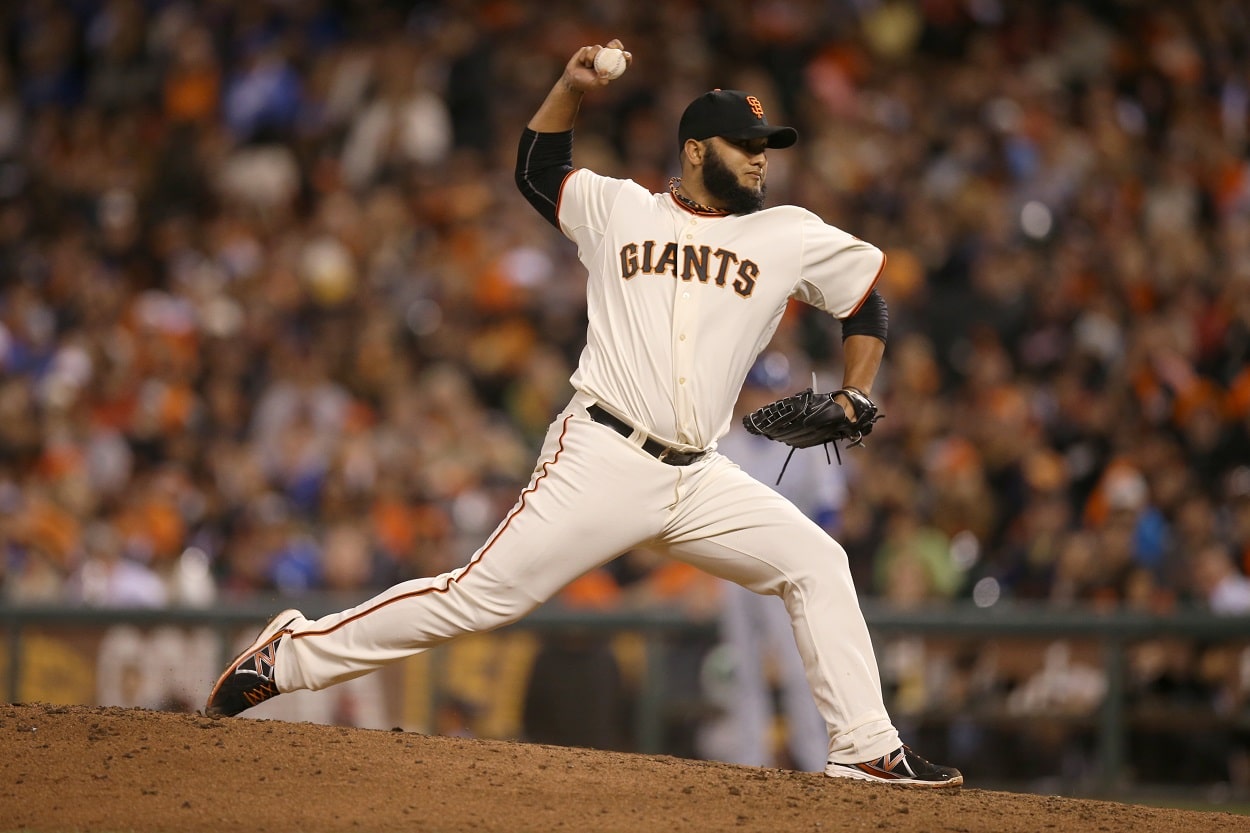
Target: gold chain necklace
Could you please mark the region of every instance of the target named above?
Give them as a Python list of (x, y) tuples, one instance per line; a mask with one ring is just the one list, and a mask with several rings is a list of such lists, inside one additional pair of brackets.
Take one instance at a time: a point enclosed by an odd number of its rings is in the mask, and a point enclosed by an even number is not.
[(727, 216), (730, 212), (699, 203), (691, 199), (680, 193), (678, 189), (682, 179), (678, 177), (672, 177), (668, 183), (669, 191), (675, 199), (688, 208), (698, 213), (722, 216)]

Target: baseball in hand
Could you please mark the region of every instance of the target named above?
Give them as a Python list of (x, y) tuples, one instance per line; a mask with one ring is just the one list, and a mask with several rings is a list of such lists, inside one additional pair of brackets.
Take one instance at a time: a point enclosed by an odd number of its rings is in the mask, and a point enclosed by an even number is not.
[(594, 69), (601, 75), (609, 80), (613, 80), (621, 76), (626, 69), (627, 64), (624, 52), (619, 48), (605, 47), (598, 52), (594, 60)]

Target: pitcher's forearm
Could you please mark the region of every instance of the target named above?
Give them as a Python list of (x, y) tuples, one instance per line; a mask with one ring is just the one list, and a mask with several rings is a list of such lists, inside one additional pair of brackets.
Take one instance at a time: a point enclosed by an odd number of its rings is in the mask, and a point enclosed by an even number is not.
[(866, 394), (870, 393), (882, 362), (886, 343), (874, 336), (854, 335), (849, 337), (843, 342), (844, 362), (843, 387), (853, 387)]
[(556, 133), (571, 130), (574, 126), (584, 92), (576, 87), (567, 77), (562, 75), (556, 83), (527, 125), (531, 130), (541, 133)]

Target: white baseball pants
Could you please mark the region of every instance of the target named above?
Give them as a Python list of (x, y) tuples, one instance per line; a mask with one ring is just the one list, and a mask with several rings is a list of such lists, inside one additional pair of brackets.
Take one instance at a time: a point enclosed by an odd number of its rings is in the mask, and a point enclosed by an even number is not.
[(757, 766), (775, 766), (771, 736), (775, 709), (773, 693), (765, 674), (766, 661), (771, 660), (777, 673), (780, 710), (785, 719), (785, 744), (797, 769), (807, 771), (823, 771), (827, 758), (827, 728), (813, 701), (802, 658), (796, 650), (788, 611), (777, 599), (754, 593), (733, 583), (725, 586), (720, 622), (723, 636), (734, 660), (730, 700), (723, 718), (731, 739), (724, 749), (726, 761)]
[(591, 400), (579, 392), (549, 429), (531, 480), (510, 512), (465, 566), (439, 576), (402, 582), (358, 606), (314, 621), (298, 620), (276, 654), (275, 681), (280, 691), (327, 688), (467, 633), (488, 631), (516, 621), (542, 604), (575, 578), (626, 551), (644, 545), (759, 593), (780, 595), (790, 615), (795, 638), (818, 709), (829, 727), (831, 760), (847, 763), (868, 761), (894, 751), (902, 744), (884, 706), (873, 648), (852, 581), (845, 551), (795, 506), (715, 452), (688, 466), (674, 467), (656, 460), (641, 449), (642, 438), (627, 438), (589, 419), (585, 409)]

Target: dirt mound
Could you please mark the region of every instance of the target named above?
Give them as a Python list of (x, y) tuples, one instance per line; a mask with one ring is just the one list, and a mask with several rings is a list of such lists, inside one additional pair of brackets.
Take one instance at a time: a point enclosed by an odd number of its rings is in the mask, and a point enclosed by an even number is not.
[(0, 830), (75, 831), (374, 831), (644, 831), (831, 831), (1000, 833), (1079, 830), (1132, 833), (1248, 830), (1250, 819), (1229, 814), (1157, 809), (1113, 803), (965, 789), (957, 791), (911, 790), (827, 779), (821, 775), (707, 763), (667, 757), (243, 719), (210, 719), (202, 716), (128, 709), (18, 704), (0, 706)]

